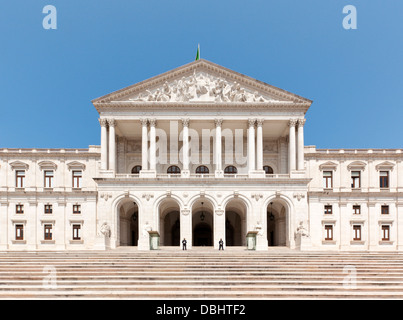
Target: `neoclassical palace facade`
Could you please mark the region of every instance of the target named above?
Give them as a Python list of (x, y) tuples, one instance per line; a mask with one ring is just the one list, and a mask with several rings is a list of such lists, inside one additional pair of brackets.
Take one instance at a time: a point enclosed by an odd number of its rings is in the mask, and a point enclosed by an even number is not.
[(217, 247), (222, 238), (226, 246), (246, 246), (247, 234), (256, 234), (256, 250), (266, 250), (272, 246), (282, 246), (300, 250), (371, 251), (402, 251), (403, 247), (403, 157), (401, 149), (376, 150), (372, 149), (317, 149), (313, 146), (304, 146), (305, 115), (312, 101), (227, 69), (205, 60), (199, 60), (92, 101), (99, 114), (101, 144), (84, 149), (0, 149), (0, 250), (98, 250), (113, 249), (123, 246), (134, 246), (141, 250), (150, 250), (150, 234), (159, 234), (160, 246), (180, 246), (181, 240), (187, 239), (189, 249), (201, 246)]

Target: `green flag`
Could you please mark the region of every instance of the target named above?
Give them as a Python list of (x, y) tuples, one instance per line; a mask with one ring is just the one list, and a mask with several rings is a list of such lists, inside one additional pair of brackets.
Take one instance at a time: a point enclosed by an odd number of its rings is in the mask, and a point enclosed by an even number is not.
[(195, 58), (196, 61), (200, 59), (200, 45), (198, 45), (197, 53), (196, 56), (196, 60)]

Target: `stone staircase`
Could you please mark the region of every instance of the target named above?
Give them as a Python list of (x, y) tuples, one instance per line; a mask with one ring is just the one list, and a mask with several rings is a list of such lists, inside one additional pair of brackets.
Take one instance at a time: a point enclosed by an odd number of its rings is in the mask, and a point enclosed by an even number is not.
[(97, 252), (0, 252), (0, 299), (338, 299), (403, 299), (403, 255), (392, 253), (304, 253), (287, 250), (278, 250), (263, 252), (251, 252), (243, 249), (219, 251), (208, 248), (181, 251), (176, 248), (147, 252), (121, 248), (115, 251)]

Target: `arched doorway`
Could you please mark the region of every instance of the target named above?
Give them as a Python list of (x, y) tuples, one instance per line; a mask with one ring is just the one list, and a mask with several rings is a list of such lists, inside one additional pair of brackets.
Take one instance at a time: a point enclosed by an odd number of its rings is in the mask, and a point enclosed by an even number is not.
[(192, 224), (193, 246), (214, 246), (214, 231), (213, 206), (208, 200), (204, 199), (200, 199), (194, 203), (192, 209)]
[(139, 214), (138, 205), (130, 199), (127, 199), (122, 202), (119, 207), (119, 242), (120, 246), (137, 246), (139, 237), (139, 223), (138, 225), (139, 218)]
[(285, 206), (281, 202), (277, 201), (273, 201), (268, 204), (267, 211), (267, 238), (269, 247), (276, 246), (287, 246), (287, 210)]
[(246, 219), (247, 207), (241, 199), (233, 199), (226, 204), (225, 215), (225, 246), (242, 246), (246, 245)]
[(175, 200), (171, 198), (167, 198), (161, 203), (159, 207), (160, 227), (160, 246), (180, 246), (180, 206)]

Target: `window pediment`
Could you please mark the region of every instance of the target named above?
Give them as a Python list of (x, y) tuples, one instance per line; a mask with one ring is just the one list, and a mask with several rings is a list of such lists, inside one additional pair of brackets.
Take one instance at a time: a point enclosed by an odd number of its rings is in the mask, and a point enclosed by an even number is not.
[(78, 169), (86, 170), (84, 169), (86, 168), (85, 164), (81, 163), (77, 161), (74, 161), (69, 163), (68, 162), (67, 166), (69, 170)]
[(329, 161), (325, 163), (324, 163), (319, 166), (319, 168), (321, 171), (326, 170), (333, 170), (335, 171), (337, 169), (338, 165), (339, 164)]
[(377, 167), (375, 167), (377, 171), (386, 170), (393, 170), (393, 169), (395, 165), (395, 164), (388, 161), (386, 161), (381, 163), (377, 165), (375, 166)]
[(38, 163), (39, 166), (41, 170), (47, 169), (51, 169), (55, 170), (57, 169), (57, 165), (53, 162), (49, 161), (42, 161)]
[(29, 165), (23, 162), (19, 161), (15, 161), (11, 163), (10, 164), (10, 165), (13, 170), (18, 169), (22, 169), (27, 170), (29, 169)]
[(365, 162), (359, 161), (355, 161), (351, 163), (347, 166), (348, 170), (352, 171), (356, 170), (360, 170), (361, 171), (365, 170), (365, 168), (367, 164)]

